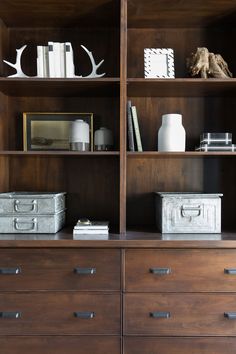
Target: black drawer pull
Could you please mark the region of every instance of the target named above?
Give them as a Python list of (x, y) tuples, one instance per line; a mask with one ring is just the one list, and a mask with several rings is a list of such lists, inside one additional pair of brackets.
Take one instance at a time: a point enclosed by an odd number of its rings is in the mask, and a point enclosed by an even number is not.
[(157, 311), (159, 312), (150, 312), (150, 317), (155, 318), (163, 318), (167, 319), (171, 317), (171, 316), (170, 312), (163, 312)]
[(236, 320), (236, 312), (226, 312), (224, 313), (224, 317), (225, 317), (232, 320)]
[(95, 317), (95, 313), (93, 312), (74, 312), (74, 316), (77, 318), (84, 319), (91, 319)]
[(21, 312), (0, 312), (0, 318), (13, 319), (17, 319), (21, 317)]
[(77, 274), (85, 274), (83, 275), (90, 274), (95, 274), (96, 272), (96, 268), (82, 268), (78, 267), (74, 269), (74, 272)]
[(171, 273), (171, 268), (150, 268), (149, 272), (150, 270), (150, 274), (151, 273), (159, 275), (167, 275)]
[(0, 274), (13, 275), (15, 275), (21, 273), (21, 268), (17, 267), (13, 268), (0, 268)]
[(224, 271), (225, 274), (236, 275), (236, 268), (225, 268)]

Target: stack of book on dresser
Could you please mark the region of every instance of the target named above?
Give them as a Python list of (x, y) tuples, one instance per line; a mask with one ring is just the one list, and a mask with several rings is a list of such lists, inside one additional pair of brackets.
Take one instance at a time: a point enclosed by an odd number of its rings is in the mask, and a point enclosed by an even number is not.
[(109, 231), (108, 221), (90, 221), (86, 219), (87, 220), (78, 220), (77, 224), (74, 226), (73, 233), (73, 239), (80, 240), (98, 239), (105, 240), (103, 239), (108, 239)]

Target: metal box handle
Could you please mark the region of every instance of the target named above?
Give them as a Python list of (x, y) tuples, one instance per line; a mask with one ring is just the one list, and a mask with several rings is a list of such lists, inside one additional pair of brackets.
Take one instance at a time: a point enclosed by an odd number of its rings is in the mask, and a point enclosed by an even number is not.
[(22, 213), (35, 212), (37, 211), (37, 200), (30, 201), (29, 203), (22, 202), (19, 200), (14, 200), (14, 211), (18, 213)]
[(202, 211), (202, 207), (201, 205), (197, 206), (191, 205), (182, 205), (181, 208), (181, 216), (184, 217), (190, 218), (190, 220), (194, 217), (199, 217), (201, 215)]
[[(13, 226), (15, 230), (20, 231), (36, 231), (37, 220), (38, 219), (34, 218), (30, 221), (19, 221), (19, 219), (18, 218), (14, 218)], [(30, 226), (28, 227), (23, 227), (19, 226), (22, 224), (27, 224)]]

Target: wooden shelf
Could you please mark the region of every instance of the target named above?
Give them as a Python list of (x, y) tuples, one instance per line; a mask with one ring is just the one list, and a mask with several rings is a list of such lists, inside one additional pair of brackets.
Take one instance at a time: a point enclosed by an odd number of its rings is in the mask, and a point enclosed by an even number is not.
[(128, 84), (127, 89), (129, 97), (178, 97), (217, 96), (231, 96), (235, 95), (236, 85), (236, 79), (209, 79), (187, 78), (165, 79), (156, 79), (134, 78), (129, 78), (127, 81)]
[(89, 157), (89, 156), (93, 157), (98, 156), (96, 157), (103, 156), (119, 156), (119, 151), (97, 151), (91, 152), (67, 151), (0, 151), (0, 156), (69, 156), (82, 157), (84, 156)]
[(115, 96), (119, 94), (119, 78), (112, 78), (107, 77), (103, 78), (94, 79), (64, 78), (0, 78), (0, 91), (5, 94), (10, 96), (35, 97), (46, 97), (48, 96), (53, 97), (90, 96), (100, 97), (103, 96)]
[(142, 152), (127, 152), (127, 157), (130, 158), (181, 158), (185, 158), (192, 157), (196, 158), (201, 157), (211, 157), (232, 156), (236, 157), (236, 152), (198, 152), (194, 151), (178, 152), (167, 152), (149, 151), (146, 151)]

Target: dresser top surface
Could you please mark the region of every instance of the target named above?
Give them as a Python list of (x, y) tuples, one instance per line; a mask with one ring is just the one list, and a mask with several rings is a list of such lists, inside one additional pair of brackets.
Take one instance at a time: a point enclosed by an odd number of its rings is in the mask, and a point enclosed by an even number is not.
[(220, 234), (163, 234), (152, 232), (134, 231), (123, 234), (109, 234), (109, 238), (98, 240), (93, 238), (84, 240), (73, 240), (72, 230), (71, 228), (67, 228), (55, 234), (0, 234), (0, 248), (13, 248), (17, 247), (22, 248), (39, 248), (43, 247), (54, 248), (236, 248), (236, 233), (225, 232)]

